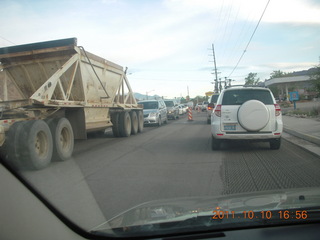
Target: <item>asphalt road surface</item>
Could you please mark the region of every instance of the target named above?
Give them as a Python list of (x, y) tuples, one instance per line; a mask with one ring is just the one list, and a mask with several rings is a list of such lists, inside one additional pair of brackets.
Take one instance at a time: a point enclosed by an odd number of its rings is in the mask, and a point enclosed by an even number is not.
[(212, 151), (210, 144), (210, 125), (206, 124), (206, 113), (198, 113), (194, 112), (193, 117), (194, 121), (188, 121), (186, 114), (178, 120), (172, 121), (160, 127), (145, 127), (144, 133), (126, 138), (113, 138), (111, 131), (103, 135), (90, 135), (88, 141), (80, 141), (76, 143), (74, 155), (74, 159), (79, 166), (98, 204), (108, 219), (130, 208), (142, 203), (153, 200), (181, 197), (204, 196), (215, 196), (223, 194), (305, 187), (320, 187), (320, 158), (290, 143), (283, 140), (280, 150), (269, 150), (269, 143), (224, 143), (220, 151)]

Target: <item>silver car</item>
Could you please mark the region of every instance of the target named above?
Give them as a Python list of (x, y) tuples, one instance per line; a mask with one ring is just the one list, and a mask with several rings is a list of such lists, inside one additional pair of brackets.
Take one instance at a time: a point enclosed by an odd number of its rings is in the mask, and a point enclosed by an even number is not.
[(174, 120), (179, 118), (179, 112), (178, 103), (174, 100), (173, 100), (168, 99), (164, 100), (167, 110), (168, 118), (169, 118)]
[(161, 124), (163, 123), (167, 123), (168, 119), (167, 115), (167, 111), (166, 106), (163, 100), (161, 99), (157, 100), (148, 100), (140, 101), (137, 103), (143, 105), (144, 124), (146, 125), (151, 124), (155, 124), (159, 126), (163, 125)]

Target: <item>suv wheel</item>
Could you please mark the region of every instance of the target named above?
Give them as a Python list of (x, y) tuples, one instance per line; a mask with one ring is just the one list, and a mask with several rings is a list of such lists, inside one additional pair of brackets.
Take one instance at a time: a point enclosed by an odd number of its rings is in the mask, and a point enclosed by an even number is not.
[(211, 146), (212, 150), (219, 150), (220, 149), (221, 141), (222, 140), (215, 139), (212, 135), (211, 142)]
[(162, 124), (161, 116), (159, 116), (158, 120), (158, 124), (156, 124), (160, 127)]
[(274, 150), (278, 150), (280, 148), (281, 144), (281, 138), (277, 138), (279, 139), (274, 139), (270, 140), (269, 144), (270, 142), (270, 149)]

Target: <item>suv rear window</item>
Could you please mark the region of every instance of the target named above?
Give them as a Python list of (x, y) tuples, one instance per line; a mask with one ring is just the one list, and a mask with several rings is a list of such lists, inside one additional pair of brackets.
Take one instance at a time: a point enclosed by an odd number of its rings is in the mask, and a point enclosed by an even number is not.
[(173, 107), (174, 106), (174, 102), (172, 101), (165, 101), (166, 106), (169, 107)]
[(219, 95), (212, 95), (210, 102), (211, 103), (216, 103), (218, 99)]
[(265, 90), (251, 89), (240, 89), (242, 90), (236, 89), (238, 90), (230, 90), (225, 92), (223, 96), (222, 103), (222, 105), (240, 105), (249, 100), (258, 100), (262, 102), (267, 105), (274, 104), (273, 101), (272, 97), (269, 91)]

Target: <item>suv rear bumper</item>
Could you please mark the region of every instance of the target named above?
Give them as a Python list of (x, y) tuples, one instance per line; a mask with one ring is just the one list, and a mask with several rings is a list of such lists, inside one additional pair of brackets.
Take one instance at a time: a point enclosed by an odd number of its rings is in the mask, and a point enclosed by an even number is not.
[(241, 132), (225, 131), (221, 131), (220, 127), (220, 123), (219, 125), (213, 124), (211, 124), (211, 132), (214, 138), (218, 139), (239, 140), (263, 140), (280, 138), (282, 134), (283, 130), (283, 126), (281, 122), (277, 124), (277, 130), (275, 131), (269, 131), (249, 132)]
[(213, 137), (216, 139), (235, 140), (265, 140), (281, 138), (281, 133), (253, 133), (249, 134), (247, 133), (239, 134), (241, 133), (233, 134), (230, 133), (226, 134), (213, 134)]
[(282, 119), (278, 118), (277, 118), (275, 123), (276, 127), (272, 131), (264, 129), (261, 130), (263, 131), (252, 132), (243, 130), (241, 131), (222, 131), (221, 128), (221, 122), (219, 121), (211, 121), (211, 132), (213, 137), (217, 139), (242, 140), (253, 140), (257, 139), (263, 140), (280, 138), (282, 134), (283, 130), (283, 124)]

